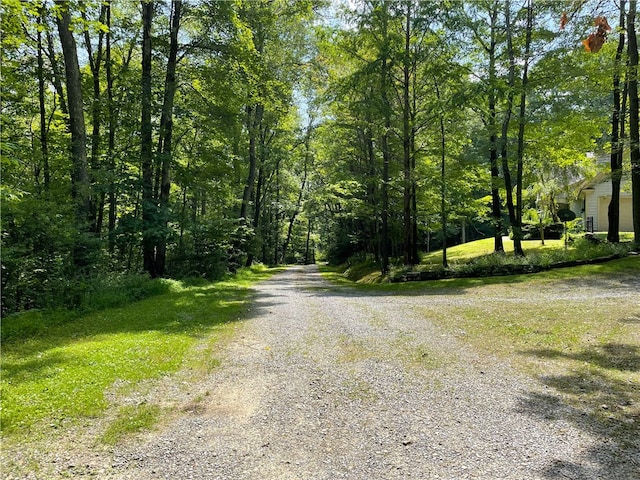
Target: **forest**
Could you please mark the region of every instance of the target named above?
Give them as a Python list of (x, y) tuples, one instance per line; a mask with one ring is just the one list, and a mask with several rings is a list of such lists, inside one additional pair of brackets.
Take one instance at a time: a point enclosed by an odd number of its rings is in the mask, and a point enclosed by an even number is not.
[(84, 292), (137, 276), (216, 279), (257, 262), (270, 265), (369, 258), (386, 274), (392, 265), (416, 265), (423, 253), (473, 239), (493, 236), (496, 253), (503, 250), (502, 236), (511, 235), (517, 255), (527, 255), (521, 243), (530, 227), (558, 222), (558, 198), (575, 199), (575, 181), (606, 171), (612, 179), (608, 242), (619, 242), (619, 197), (623, 180), (632, 185), (634, 240), (640, 243), (640, 158), (638, 124), (637, 0), (342, 0), (151, 0), (131, 1), (3, 0), (0, 5), (2, 38), (1, 112), (2, 206), (2, 314), (32, 309), (77, 306)]

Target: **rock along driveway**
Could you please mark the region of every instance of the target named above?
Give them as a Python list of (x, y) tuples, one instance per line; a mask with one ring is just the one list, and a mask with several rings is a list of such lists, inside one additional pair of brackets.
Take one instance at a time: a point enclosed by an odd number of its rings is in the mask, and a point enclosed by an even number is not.
[(249, 318), (226, 348), (222, 365), (201, 385), (193, 386), (199, 401), (159, 433), (149, 434), (142, 444), (120, 447), (108, 478), (130, 479), (509, 479), (640, 479), (638, 456), (603, 441), (571, 420), (571, 411), (560, 402), (537, 407), (531, 400), (550, 393), (543, 385), (509, 367), (507, 362), (473, 349), (457, 336), (448, 334), (431, 323), (424, 307), (443, 309), (464, 302), (480, 301), (472, 296), (379, 294), (330, 287), (312, 267), (292, 267), (257, 287), (257, 297)]

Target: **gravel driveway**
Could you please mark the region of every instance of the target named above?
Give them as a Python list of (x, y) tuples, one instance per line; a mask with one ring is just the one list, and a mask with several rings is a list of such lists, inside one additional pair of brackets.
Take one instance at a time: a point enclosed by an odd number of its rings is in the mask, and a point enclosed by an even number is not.
[(519, 373), (500, 360), (473, 349), (461, 339), (439, 329), (425, 317), (425, 306), (440, 308), (463, 301), (480, 301), (472, 296), (379, 294), (330, 287), (320, 276), (315, 266), (291, 268), (258, 286), (256, 303), (224, 353), (222, 366), (191, 392), (197, 400), (167, 427), (128, 446), (119, 447), (107, 478), (128, 479), (507, 479), (640, 479), (639, 456), (604, 442), (576, 424), (569, 409), (560, 402), (535, 402), (552, 394), (545, 386)]

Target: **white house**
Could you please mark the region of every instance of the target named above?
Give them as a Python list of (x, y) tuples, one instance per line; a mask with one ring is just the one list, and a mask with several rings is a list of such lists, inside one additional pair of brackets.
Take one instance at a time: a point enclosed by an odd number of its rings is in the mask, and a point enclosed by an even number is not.
[[(590, 180), (586, 180), (577, 184), (578, 196), (577, 202), (570, 206), (579, 217), (581, 215), (588, 231), (608, 231), (608, 209), (612, 194), (611, 173), (600, 173)], [(632, 206), (632, 201), (631, 186), (629, 181), (623, 178), (621, 183), (620, 204), (620, 222), (619, 231), (633, 231)]]

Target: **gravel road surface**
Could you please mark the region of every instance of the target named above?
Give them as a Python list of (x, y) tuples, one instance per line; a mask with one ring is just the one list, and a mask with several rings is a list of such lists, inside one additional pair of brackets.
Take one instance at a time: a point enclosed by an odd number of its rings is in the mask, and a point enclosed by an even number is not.
[[(321, 278), (315, 266), (291, 268), (258, 286), (256, 300), (246, 320), (225, 348), (221, 367), (190, 392), (197, 400), (165, 428), (118, 449), (105, 478), (120, 479), (476, 479), (622, 479), (640, 479), (640, 455), (607, 442), (576, 421), (576, 413), (559, 401), (553, 403), (553, 393), (539, 382), (512, 369), (507, 362), (471, 348), (460, 335), (446, 333), (430, 322), (424, 306), (436, 309), (467, 302), (488, 301), (472, 295), (413, 295), (370, 293), (332, 287)], [(587, 296), (598, 294), (585, 286), (580, 293)]]

